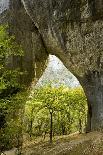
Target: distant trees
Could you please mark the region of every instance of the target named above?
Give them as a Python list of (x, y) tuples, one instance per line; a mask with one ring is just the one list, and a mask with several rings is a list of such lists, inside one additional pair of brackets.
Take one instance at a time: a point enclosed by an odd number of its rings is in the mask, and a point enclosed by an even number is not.
[(72, 76), (72, 73), (68, 71), (68, 70), (63, 64), (56, 56), (52, 55), (50, 55), (49, 58), (48, 65), (43, 75), (39, 80), (37, 84), (37, 86), (45, 86), (45, 84), (51, 83), (53, 87), (54, 86), (59, 86), (64, 85), (70, 87), (80, 86), (79, 82), (73, 74)]
[[(87, 105), (86, 98), (82, 89), (83, 88), (79, 88), (71, 89), (61, 86), (62, 87), (51, 87), (50, 83), (49, 85), (47, 85), (47, 86), (35, 89), (33, 95), (32, 93), (31, 99), (27, 102), (25, 112), (25, 119), (29, 121), (26, 121), (27, 124), (32, 124), (32, 126), (31, 125), (26, 128), (27, 132), (29, 132), (29, 133), (31, 137), (31, 132), (32, 130), (32, 135), (38, 136), (36, 135), (42, 135), (44, 132), (45, 134), (44, 135), (49, 133), (50, 141), (51, 143), (53, 135), (63, 135), (68, 134), (73, 132), (78, 131), (81, 133), (85, 127), (87, 110)], [(32, 123), (31, 122), (32, 119)]]

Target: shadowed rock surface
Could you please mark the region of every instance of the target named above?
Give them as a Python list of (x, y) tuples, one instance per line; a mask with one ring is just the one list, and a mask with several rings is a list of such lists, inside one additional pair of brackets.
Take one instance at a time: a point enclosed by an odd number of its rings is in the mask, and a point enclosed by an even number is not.
[[(89, 110), (88, 113), (88, 126), (87, 130), (102, 130), (103, 126), (103, 1), (101, 0), (40, 0), (22, 0), (23, 6), (20, 0), (10, 0), (9, 5), (10, 10), (9, 11), (9, 19), (10, 29), (12, 33), (16, 36), (18, 42), (19, 42), (23, 45), (25, 52), (25, 57), (19, 62), (22, 62), (22, 66), (24, 70), (26, 69), (31, 76), (27, 76), (26, 79), (28, 85), (34, 75), (32, 71), (34, 70), (33, 64), (36, 62), (38, 75), (37, 74), (37, 78), (39, 78), (45, 67), (43, 67), (45, 63), (47, 53), (53, 54), (60, 58), (64, 64), (68, 69), (70, 71), (75, 75), (83, 87), (87, 97)], [(13, 64), (11, 60), (11, 64), (15, 67), (15, 63)]]
[(11, 57), (9, 61), (9, 67), (14, 68), (14, 69), (20, 67), (22, 71), (26, 73), (22, 79), (22, 82), (27, 85), (30, 85), (30, 82), (32, 82), (32, 80), (36, 78), (39, 79), (42, 74), (46, 66), (46, 60), (48, 55), (46, 50), (42, 39), (40, 34), (39, 34), (38, 30), (35, 26), (30, 18), (26, 12), (20, 0), (10, 0), (9, 2), (4, 0), (0, 2), (0, 6), (2, 7), (3, 6), (5, 8), (1, 8), (0, 12), (2, 12), (1, 14), (0, 23), (3, 24), (8, 24), (9, 26), (9, 31), (10, 35), (14, 35), (16, 39), (16, 40), (22, 47), (24, 52), (24, 56), (22, 57)]

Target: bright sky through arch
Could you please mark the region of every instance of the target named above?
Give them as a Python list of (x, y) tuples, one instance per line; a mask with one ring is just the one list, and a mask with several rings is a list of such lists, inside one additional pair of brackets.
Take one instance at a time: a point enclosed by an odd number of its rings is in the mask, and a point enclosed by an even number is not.
[(52, 82), (54, 86), (63, 85), (65, 85), (69, 87), (76, 87), (80, 85), (79, 82), (73, 74), (70, 74), (72, 73), (68, 71), (68, 70), (63, 64), (56, 56), (52, 55), (49, 56), (49, 61), (46, 69), (42, 76), (39, 80), (36, 86), (39, 86), (44, 85), (50, 82), (50, 81)]

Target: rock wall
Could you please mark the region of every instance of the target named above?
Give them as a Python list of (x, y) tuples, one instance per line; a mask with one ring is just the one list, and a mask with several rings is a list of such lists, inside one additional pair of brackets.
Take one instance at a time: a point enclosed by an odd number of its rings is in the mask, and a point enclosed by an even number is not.
[[(5, 23), (5, 18), (10, 26), (10, 32), (16, 36), (18, 43), (22, 44), (25, 52), (25, 56), (22, 61), (22, 68), (28, 71), (29, 75), (32, 75), (32, 70), (34, 74), (34, 70), (35, 62), (37, 60), (40, 62), (42, 62), (41, 56), (40, 56), (42, 52), (43, 61), (42, 66), (46, 58), (48, 53), (53, 54), (60, 58), (64, 64), (76, 77), (80, 79), (90, 72), (98, 71), (103, 73), (103, 4), (102, 0), (67, 0), (69, 1), (63, 0), (22, 0), (9, 0), (5, 1), (0, 1), (0, 12), (2, 12), (2, 16), (1, 21)], [(21, 60), (17, 60), (16, 61), (19, 65)], [(40, 63), (37, 63), (40, 67)], [(15, 63), (13, 66), (17, 65)], [(28, 81), (30, 80), (28, 76)], [(37, 55), (37, 59), (36, 58)]]
[(42, 35), (43, 38), (46, 46), (49, 52), (49, 53), (54, 54), (60, 58), (64, 63), (68, 69), (76, 75), (81, 77), (82, 76), (89, 71), (93, 72), (91, 71), (97, 70), (101, 71), (101, 68), (103, 68), (103, 17), (103, 4), (102, 0), (96, 1), (98, 0), (88, 0), (90, 1), (84, 0), (67, 0), (69, 1), (63, 0), (34, 0), (36, 1), (32, 0), (31, 1), (27, 0), (22, 0), (24, 4), (26, 10), (34, 22), (36, 27), (37, 27)]
[(11, 57), (10, 60), (9, 67), (15, 68), (20, 67), (23, 72), (25, 73), (24, 76), (21, 81), (25, 84), (28, 85), (30, 85), (30, 81), (31, 83), (33, 79), (35, 82), (38, 78), (39, 79), (43, 72), (46, 66), (46, 62), (48, 55), (47, 50), (46, 52), (45, 47), (41, 36), (38, 31), (38, 30), (33, 23), (33, 22), (28, 15), (25, 10), (20, 0), (10, 0), (4, 1), (4, 0), (0, 2), (0, 18), (0, 24), (8, 24), (9, 26), (9, 31), (10, 35), (14, 35), (16, 39), (16, 40), (22, 47), (24, 52), (24, 56), (22, 57)]
[(68, 69), (70, 71), (75, 75), (83, 87), (88, 101), (88, 130), (103, 130), (103, 1), (101, 0), (45, 0), (22, 0), (26, 11), (38, 29), (44, 41), (45, 46), (48, 52), (55, 55), (61, 59), (64, 64)]

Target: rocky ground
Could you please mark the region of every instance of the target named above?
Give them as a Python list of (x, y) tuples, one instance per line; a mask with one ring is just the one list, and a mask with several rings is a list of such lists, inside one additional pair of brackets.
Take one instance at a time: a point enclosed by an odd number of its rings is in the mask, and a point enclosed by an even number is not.
[(25, 144), (23, 148), (23, 154), (26, 155), (103, 155), (103, 133), (97, 132), (90, 132), (92, 133), (84, 134), (73, 134), (68, 136), (56, 137), (54, 140), (52, 145), (47, 141), (37, 141), (37, 140), (26, 143)]

